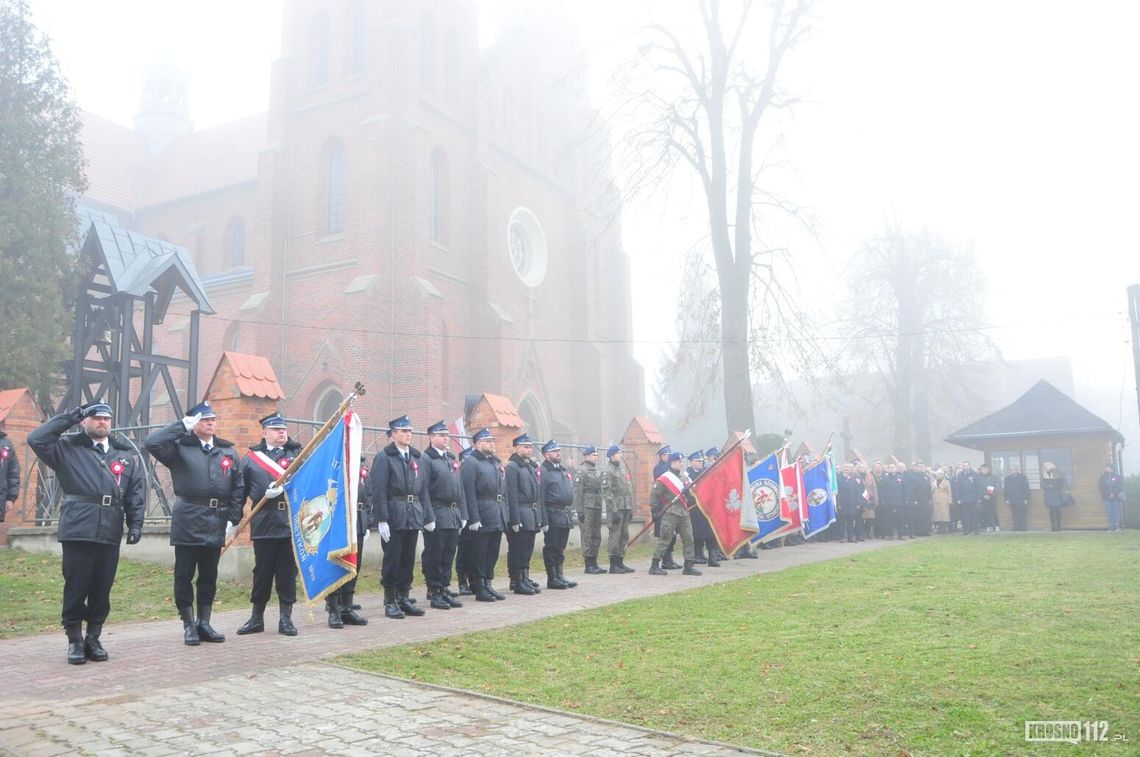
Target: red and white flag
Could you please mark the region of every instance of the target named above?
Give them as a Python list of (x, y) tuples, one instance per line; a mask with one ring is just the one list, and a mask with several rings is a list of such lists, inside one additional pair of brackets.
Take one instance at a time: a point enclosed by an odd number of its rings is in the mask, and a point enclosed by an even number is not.
[(746, 482), (743, 448), (738, 444), (734, 449), (716, 461), (711, 468), (700, 476), (690, 488), (698, 507), (708, 520), (724, 554), (733, 554), (759, 531), (756, 513)]

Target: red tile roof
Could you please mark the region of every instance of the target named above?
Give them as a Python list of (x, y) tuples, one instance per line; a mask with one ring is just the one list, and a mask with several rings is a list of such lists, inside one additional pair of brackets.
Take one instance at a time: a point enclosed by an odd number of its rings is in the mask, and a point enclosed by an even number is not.
[(141, 184), (151, 157), (142, 137), (132, 129), (87, 112), (83, 112), (81, 138), (84, 154), (88, 162), (86, 173), (89, 187), (84, 196), (95, 201), (121, 209), (136, 209)]
[[(731, 431), (726, 443), (722, 449), (726, 449), (743, 437), (743, 432), (735, 431)], [(757, 454), (756, 450), (749, 439), (745, 439), (740, 446), (745, 453), (752, 454)]]
[(238, 387), (243, 396), (258, 397), (277, 400), (285, 400), (285, 394), (268, 359), (260, 356), (224, 351), (223, 360), (228, 361), (234, 373)]
[(651, 418), (647, 416), (638, 416), (633, 419), (633, 424), (637, 424), (641, 429), (650, 443), (657, 444), (664, 444), (664, 438), (663, 436)]
[(25, 388), (12, 389), (0, 391), (0, 421), (5, 420), (11, 411), (25, 394), (28, 390)]
[(509, 426), (519, 428), (525, 428), (526, 424), (509, 398), (499, 395), (484, 393), (483, 397), (488, 403), (496, 421), (502, 426)]

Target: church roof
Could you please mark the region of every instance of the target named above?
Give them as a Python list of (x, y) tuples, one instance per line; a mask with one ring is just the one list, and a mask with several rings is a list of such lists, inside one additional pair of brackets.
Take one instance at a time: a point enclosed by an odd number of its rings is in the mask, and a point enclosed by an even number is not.
[(134, 130), (88, 112), (83, 111), (80, 139), (87, 162), (86, 175), (88, 182), (88, 188), (84, 195), (85, 199), (121, 209), (133, 209), (137, 207), (137, 201), (144, 174), (152, 158), (143, 138)]
[(977, 448), (982, 442), (1021, 437), (1098, 433), (1111, 435), (1115, 440), (1124, 440), (1117, 430), (1045, 380), (1041, 380), (1011, 404), (951, 434), (946, 441), (963, 446)]

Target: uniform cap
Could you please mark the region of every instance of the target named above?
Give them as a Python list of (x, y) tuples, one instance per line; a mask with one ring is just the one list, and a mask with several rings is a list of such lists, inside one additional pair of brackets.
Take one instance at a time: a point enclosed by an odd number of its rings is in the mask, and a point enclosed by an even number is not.
[(191, 408), (187, 412), (187, 416), (201, 415), (202, 419), (213, 418), (217, 418), (216, 414), (210, 405), (208, 401), (204, 401), (199, 404)]
[(530, 438), (525, 432), (514, 438), (512, 442), (513, 446), (528, 445), (534, 444)]
[(440, 420), (428, 427), (427, 433), (432, 434), (449, 434), (449, 430), (446, 423), (442, 420)]
[(542, 445), (541, 450), (543, 454), (555, 451), (559, 451), (561, 448), (555, 440), (552, 439)]
[(109, 418), (113, 417), (113, 411), (109, 404), (99, 402), (88, 405), (83, 408), (83, 418), (100, 417)]
[(275, 412), (260, 419), (261, 426), (266, 429), (275, 428), (287, 428), (287, 424), (284, 418), (279, 413)]
[(615, 455), (622, 451), (621, 450), (620, 446), (615, 444), (607, 448), (606, 453), (607, 458), (611, 458)]
[(587, 456), (598, 453), (597, 447), (591, 445), (583, 448), (582, 452), (583, 456)]

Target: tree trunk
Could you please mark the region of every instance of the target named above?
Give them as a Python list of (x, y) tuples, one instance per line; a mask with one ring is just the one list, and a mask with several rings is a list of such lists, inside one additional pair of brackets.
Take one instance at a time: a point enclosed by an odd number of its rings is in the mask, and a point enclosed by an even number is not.
[(729, 431), (755, 430), (752, 386), (748, 354), (748, 315), (747, 286), (732, 275), (720, 276), (722, 310), (721, 317), (721, 348), (724, 372), (725, 420)]
[(932, 442), (929, 411), (929, 377), (926, 372), (925, 338), (920, 333), (916, 338), (916, 353), (914, 357), (915, 373), (913, 388), (913, 435), (915, 447), (916, 458), (929, 465), (932, 461)]

